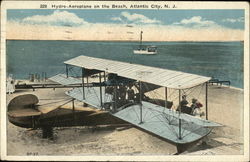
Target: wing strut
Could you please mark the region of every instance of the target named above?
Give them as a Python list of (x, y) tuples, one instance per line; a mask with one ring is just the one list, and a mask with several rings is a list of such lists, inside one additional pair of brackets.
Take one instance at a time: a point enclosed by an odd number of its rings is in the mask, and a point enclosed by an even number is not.
[(83, 100), (85, 100), (85, 96), (84, 85), (84, 68), (82, 68), (82, 81), (83, 95)]
[(165, 87), (165, 107), (167, 108), (168, 95), (167, 92), (167, 87)]
[(101, 79), (101, 72), (100, 71), (99, 76), (100, 90), (100, 105), (102, 109), (103, 106), (102, 96), (102, 92)]
[[(181, 109), (181, 89), (179, 89), (179, 118), (181, 113), (182, 110)], [(181, 134), (181, 119), (180, 117), (179, 119), (179, 139), (182, 139)]]
[(139, 97), (140, 112), (140, 123), (138, 124), (142, 124), (143, 123), (142, 118), (142, 88), (141, 81), (139, 81), (139, 95), (140, 99)]
[(68, 79), (68, 64), (65, 64), (66, 70), (66, 76)]
[(206, 84), (205, 92), (206, 90), (205, 95), (205, 103), (206, 107), (205, 105), (206, 113), (206, 120), (208, 120), (208, 82), (204, 83)]
[(117, 110), (117, 97), (118, 99), (117, 94), (117, 84), (115, 84), (114, 89), (114, 112), (118, 111)]

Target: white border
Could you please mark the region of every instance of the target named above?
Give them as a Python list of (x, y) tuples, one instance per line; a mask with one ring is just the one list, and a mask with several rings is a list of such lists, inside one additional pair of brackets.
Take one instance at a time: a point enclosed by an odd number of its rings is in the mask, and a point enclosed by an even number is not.
[[(1, 5), (1, 72), (1, 83), (0, 81), (1, 89), (1, 132), (1, 160), (49, 160), (72, 161), (70, 160), (79, 161), (99, 160), (122, 161), (184, 161), (219, 161), (249, 161), (249, 4), (246, 2), (195, 2), (191, 2), (157, 1), (91, 1), (25, 1), (3, 1)], [(178, 8), (176, 9), (245, 9), (245, 26), (244, 49), (244, 155), (230, 155), (222, 156), (224, 155), (204, 156), (186, 156), (182, 155), (178, 156), (111, 156), (7, 156), (6, 147), (7, 140), (6, 135), (6, 92), (5, 84), (6, 68), (6, 55), (5, 51), (6, 43), (5, 45), (6, 31), (6, 9), (40, 9), (40, 4), (47, 4), (48, 6), (52, 4), (73, 4), (87, 4), (91, 5), (96, 4), (152, 4), (158, 4), (162, 5), (167, 4), (175, 4)]]

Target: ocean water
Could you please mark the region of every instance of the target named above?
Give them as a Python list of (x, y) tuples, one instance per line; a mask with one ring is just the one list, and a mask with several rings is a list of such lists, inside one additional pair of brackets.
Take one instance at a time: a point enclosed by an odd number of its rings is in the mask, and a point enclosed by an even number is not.
[[(112, 42), (90, 41), (49, 41), (7, 40), (6, 44), (7, 74), (13, 74), (15, 79), (28, 79), (30, 74), (46, 72), (48, 77), (65, 71), (65, 66), (63, 62), (76, 56), (83, 55), (120, 61), (146, 65), (191, 73), (217, 78), (221, 80), (230, 80), (232, 86), (239, 88), (243, 88), (243, 42), (148, 42), (144, 44), (156, 45), (158, 48), (158, 54), (149, 56), (145, 55), (134, 55), (132, 50), (138, 48), (138, 42)], [(75, 68), (75, 73), (79, 73), (79, 69)]]

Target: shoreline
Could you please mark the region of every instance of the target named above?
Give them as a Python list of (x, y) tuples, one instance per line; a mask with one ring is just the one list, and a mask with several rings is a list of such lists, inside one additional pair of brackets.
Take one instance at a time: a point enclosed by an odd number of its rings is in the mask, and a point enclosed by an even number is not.
[(244, 90), (244, 88), (235, 87), (235, 86), (221, 85), (222, 86), (218, 85), (219, 86), (215, 85), (213, 86), (222, 87), (233, 89), (236, 90), (243, 92)]

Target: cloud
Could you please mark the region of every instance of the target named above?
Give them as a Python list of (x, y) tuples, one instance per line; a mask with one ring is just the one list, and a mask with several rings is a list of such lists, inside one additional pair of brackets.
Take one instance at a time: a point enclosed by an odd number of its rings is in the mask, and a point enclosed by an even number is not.
[[(56, 11), (49, 15), (38, 15), (32, 16), (19, 20), (8, 20), (6, 35), (7, 39), (41, 40), (114, 40), (133, 40), (137, 42), (140, 31), (143, 30), (143, 39), (146, 41), (235, 41), (244, 39), (244, 30), (239, 30), (228, 28), (221, 26), (214, 22), (203, 18), (200, 16), (196, 16), (189, 18), (182, 19), (181, 21), (167, 25), (158, 20), (150, 18), (140, 14), (126, 12), (122, 12), (118, 17), (112, 17), (111, 20), (121, 22), (123, 23), (89, 23), (83, 19), (78, 17), (76, 14), (65, 11)], [(69, 29), (68, 26), (72, 26)], [(131, 25), (124, 25), (129, 24)], [(43, 34), (48, 33), (50, 34)]]
[[(117, 41), (115, 40), (124, 41), (129, 40), (138, 41), (140, 31), (143, 30), (143, 40), (146, 41), (235, 41), (244, 40), (244, 30), (225, 28), (188, 28), (183, 26), (165, 25), (136, 25), (128, 30), (127, 26), (123, 24), (103, 24), (99, 23), (90, 25), (84, 25), (76, 27), (71, 27), (70, 29), (65, 26), (48, 26), (40, 25), (22, 24), (15, 22), (7, 22), (6, 38), (9, 39), (34, 40), (82, 40)], [(128, 34), (128, 32), (135, 33), (133, 34)], [(50, 34), (43, 34), (48, 33)]]
[(236, 19), (230, 18), (224, 19), (221, 21), (226, 22), (235, 23), (240, 22), (244, 22), (244, 17), (241, 17)]
[(62, 11), (56, 10), (50, 15), (36, 15), (28, 17), (25, 18), (20, 21), (20, 23), (27, 24), (37, 25), (41, 25), (46, 24), (44, 25), (61, 26), (78, 26), (83, 25), (88, 23), (83, 19), (78, 17), (76, 14), (68, 12), (69, 11)]
[(207, 20), (203, 20), (205, 19), (200, 16), (195, 16), (189, 19), (183, 19), (179, 22), (176, 22), (172, 24), (174, 25), (178, 25), (188, 27), (201, 28), (208, 27), (212, 27), (219, 26), (218, 24), (213, 21)]
[(126, 11), (122, 12), (121, 11), (120, 17), (112, 17), (111, 20), (124, 22), (138, 24), (159, 24), (163, 22), (160, 21), (155, 19), (151, 19), (141, 14), (133, 13), (132, 14), (128, 12), (124, 12)]

